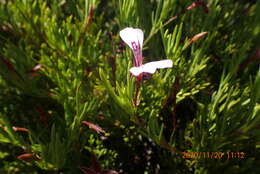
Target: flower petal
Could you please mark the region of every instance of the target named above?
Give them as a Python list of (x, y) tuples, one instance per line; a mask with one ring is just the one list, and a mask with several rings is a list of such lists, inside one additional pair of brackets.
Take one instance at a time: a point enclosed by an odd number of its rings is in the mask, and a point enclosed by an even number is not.
[(170, 68), (174, 65), (173, 64), (172, 60), (168, 59), (164, 59), (166, 60), (155, 61), (144, 64), (144, 66), (147, 70), (148, 69), (152, 67), (154, 68), (155, 66), (156, 70), (158, 68), (162, 69), (165, 68)]
[(142, 30), (137, 28), (127, 27), (120, 31), (120, 36), (123, 41), (133, 50), (137, 48), (134, 48), (133, 43), (137, 46), (138, 45), (140, 45), (140, 49), (142, 48), (143, 44), (143, 39), (144, 35)]
[(138, 66), (140, 67), (134, 67), (130, 68), (130, 71), (132, 75), (137, 76), (141, 74), (143, 71), (144, 73), (143, 66)]
[(168, 59), (165, 60), (157, 61), (147, 63), (138, 67), (134, 67), (130, 68), (130, 72), (135, 76), (137, 76), (144, 72), (152, 74), (158, 69), (166, 68), (170, 68), (174, 65), (173, 64), (172, 60)]

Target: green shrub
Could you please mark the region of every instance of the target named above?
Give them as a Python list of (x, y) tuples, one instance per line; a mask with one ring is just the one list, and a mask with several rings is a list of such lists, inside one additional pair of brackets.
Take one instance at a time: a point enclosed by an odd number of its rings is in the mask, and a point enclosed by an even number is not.
[[(111, 1), (91, 0), (51, 1), (29, 0), (14, 1), (0, 0), (0, 161), (0, 173), (118, 173), (219, 173), (259, 173), (260, 123), (260, 87), (260, 72), (259, 68), (260, 50), (260, 1), (244, 1), (169, 0), (115, 0)], [(154, 73), (142, 73), (136, 77), (129, 71), (131, 67), (143, 68), (135, 63), (131, 49), (120, 39), (119, 32), (126, 27), (140, 28), (144, 33), (144, 42), (142, 48), (143, 63), (167, 59), (173, 62), (172, 68), (158, 70)]]

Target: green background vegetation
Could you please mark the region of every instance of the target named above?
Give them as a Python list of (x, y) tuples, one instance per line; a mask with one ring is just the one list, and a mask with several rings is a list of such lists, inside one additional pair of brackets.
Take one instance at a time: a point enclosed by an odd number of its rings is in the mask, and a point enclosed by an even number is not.
[[(149, 174), (195, 173), (199, 174), (226, 173), (242, 174), (247, 173), (253, 174), (260, 173), (260, 103), (260, 72), (259, 68), (260, 54), (260, 1), (248, 0), (200, 0), (194, 1), (186, 0), (47, 0), (0, 0), (0, 174), (24, 174), (57, 173), (61, 174), (86, 173), (90, 174), (99, 173)], [(130, 49), (120, 40), (119, 31), (128, 26), (142, 29), (144, 33), (144, 62), (166, 59), (173, 60), (173, 68), (160, 70), (147, 79), (143, 79), (138, 96), (138, 105), (133, 105), (137, 89), (136, 79), (129, 74), (133, 56)], [(216, 156), (183, 158), (183, 152), (223, 152), (224, 156), (219, 160)], [(194, 36), (202, 32), (208, 33), (199, 39)], [(232, 152), (237, 155), (228, 160), (226, 155)], [(99, 126), (106, 132), (97, 132), (94, 126)]]

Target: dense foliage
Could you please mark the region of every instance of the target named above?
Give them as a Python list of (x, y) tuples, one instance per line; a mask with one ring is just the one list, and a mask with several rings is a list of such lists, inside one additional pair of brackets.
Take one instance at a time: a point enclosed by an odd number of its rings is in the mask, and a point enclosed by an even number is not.
[[(259, 68), (260, 56), (260, 1), (246, 0), (130, 0), (16, 0), (0, 0), (0, 173), (6, 174), (45, 173), (71, 174), (76, 173), (95, 174), (133, 173), (137, 174), (204, 173), (253, 173), (260, 173), (260, 72)], [(133, 54), (130, 48), (120, 39), (119, 32), (126, 27), (140, 28), (144, 33), (143, 55), (144, 63), (168, 58), (174, 63), (172, 68), (158, 70), (153, 74), (144, 73), (137, 77), (133, 76), (129, 71), (132, 66)]]

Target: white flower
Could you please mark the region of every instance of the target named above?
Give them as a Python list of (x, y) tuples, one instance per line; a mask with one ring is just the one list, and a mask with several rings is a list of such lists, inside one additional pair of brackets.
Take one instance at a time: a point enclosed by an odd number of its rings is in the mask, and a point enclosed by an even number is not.
[(144, 35), (142, 30), (137, 28), (128, 27), (120, 31), (120, 36), (123, 41), (131, 48), (134, 54), (134, 61), (133, 63), (134, 67), (130, 68), (130, 72), (135, 76), (138, 76), (143, 73), (147, 73), (154, 74), (157, 69), (166, 68), (170, 68), (174, 65), (173, 64), (172, 60), (168, 59), (159, 61), (150, 62), (143, 65), (142, 63), (143, 59), (142, 55), (143, 37)]

